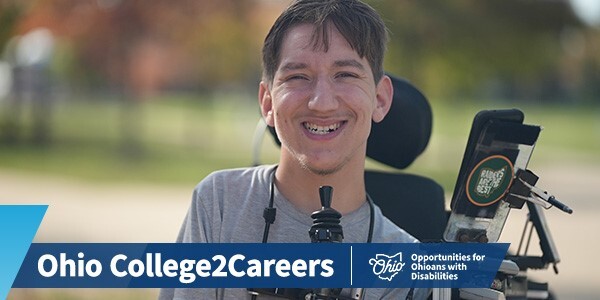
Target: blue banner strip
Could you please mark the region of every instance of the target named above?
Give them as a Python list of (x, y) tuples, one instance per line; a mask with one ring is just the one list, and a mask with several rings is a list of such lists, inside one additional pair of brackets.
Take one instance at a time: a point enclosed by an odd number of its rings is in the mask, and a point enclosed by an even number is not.
[(47, 205), (0, 205), (0, 299), (5, 299), (12, 284), (30, 245), (36, 233), (46, 211), (48, 207)]
[(204, 244), (79, 243), (33, 243), (12, 286), (16, 288), (157, 288), (161, 287), (182, 288), (244, 288), (248, 287), (261, 288), (275, 287), (298, 288), (349, 287), (371, 288), (376, 287), (394, 288), (398, 287), (489, 287), (510, 244), (417, 243), (413, 244), (355, 244), (333, 243), (309, 244)]

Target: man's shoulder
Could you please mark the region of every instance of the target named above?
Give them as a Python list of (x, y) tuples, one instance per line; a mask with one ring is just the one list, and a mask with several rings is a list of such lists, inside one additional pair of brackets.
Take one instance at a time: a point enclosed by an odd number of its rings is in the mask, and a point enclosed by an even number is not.
[(259, 166), (249, 167), (226, 169), (218, 170), (211, 173), (202, 181), (209, 180), (216, 180), (232, 178), (251, 178), (258, 177), (256, 178), (268, 177), (267, 175), (271, 172), (274, 167), (273, 165), (261, 165)]
[(240, 184), (256, 182), (256, 181), (265, 182), (269, 180), (270, 173), (271, 173), (275, 166), (271, 165), (260, 165), (260, 166), (226, 169), (215, 171), (206, 176), (196, 187), (196, 189), (202, 189), (208, 187), (221, 186), (221, 187), (233, 185), (239, 187)]

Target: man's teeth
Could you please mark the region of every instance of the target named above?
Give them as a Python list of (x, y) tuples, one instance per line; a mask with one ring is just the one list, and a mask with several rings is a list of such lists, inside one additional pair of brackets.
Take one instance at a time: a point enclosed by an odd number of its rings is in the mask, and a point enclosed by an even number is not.
[(326, 126), (320, 126), (315, 124), (309, 123), (304, 123), (304, 127), (312, 133), (321, 135), (326, 134), (332, 132), (336, 130), (340, 127), (340, 123), (337, 123)]

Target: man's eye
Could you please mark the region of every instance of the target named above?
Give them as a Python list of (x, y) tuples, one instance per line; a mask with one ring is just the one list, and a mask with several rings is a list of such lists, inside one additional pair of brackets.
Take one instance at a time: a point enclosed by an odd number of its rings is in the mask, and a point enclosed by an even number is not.
[(342, 72), (336, 75), (338, 76), (335, 77), (342, 78), (357, 78), (358, 76), (359, 75), (349, 72)]
[(302, 75), (292, 75), (288, 77), (287, 76), (286, 81), (295, 80), (306, 80), (307, 78), (306, 76)]

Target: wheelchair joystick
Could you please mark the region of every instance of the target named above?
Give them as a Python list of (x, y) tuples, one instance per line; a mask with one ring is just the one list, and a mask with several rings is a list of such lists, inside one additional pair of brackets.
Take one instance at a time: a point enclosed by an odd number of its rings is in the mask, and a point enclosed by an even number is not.
[[(311, 216), (313, 223), (309, 231), (309, 235), (312, 243), (328, 243), (335, 242), (340, 243), (343, 239), (343, 234), (342, 227), (340, 223), (342, 215), (337, 211), (331, 207), (333, 188), (330, 186), (320, 186), (319, 191), (320, 201), (322, 206), (320, 210), (313, 212)], [(310, 289), (296, 288), (281, 288), (275, 289), (253, 288), (248, 290), (253, 300), (262, 295), (274, 296), (276, 298), (313, 300), (360, 300), (364, 299), (364, 288), (351, 288), (347, 289), (339, 288), (318, 288)]]
[[(337, 211), (331, 207), (333, 188), (330, 186), (320, 186), (319, 191), (320, 200), (322, 207), (320, 210), (312, 213), (313, 224), (309, 232), (312, 243), (342, 242), (343, 238), (343, 231), (340, 222), (342, 215)], [(353, 288), (346, 292), (341, 288), (321, 288), (311, 290), (304, 298), (308, 300), (327, 299), (363, 299), (364, 295), (364, 288)]]
[(309, 229), (309, 234), (313, 243), (330, 242), (342, 242), (343, 238), (343, 232), (342, 227), (340, 224), (341, 214), (331, 207), (333, 188), (330, 186), (320, 186), (319, 191), (320, 199), (322, 207), (321, 210), (313, 212), (310, 217), (314, 220), (310, 230)]

